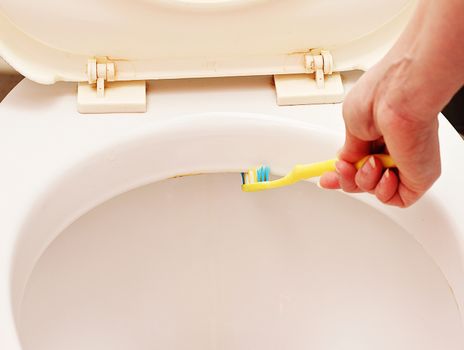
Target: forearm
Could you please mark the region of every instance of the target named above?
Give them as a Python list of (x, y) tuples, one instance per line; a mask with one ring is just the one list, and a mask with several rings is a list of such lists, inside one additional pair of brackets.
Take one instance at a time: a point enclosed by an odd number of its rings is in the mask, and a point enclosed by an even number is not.
[(415, 104), (404, 108), (412, 108), (414, 113), (421, 115), (436, 115), (446, 104), (453, 95), (464, 84), (464, 0), (420, 0), (414, 16), (401, 37), (386, 57), (384, 61), (390, 71), (400, 83), (392, 84), (391, 88), (398, 89), (394, 103), (400, 102), (404, 105)]
[(464, 0), (422, 0), (423, 5), (428, 7), (424, 17), (424, 23), (409, 54), (416, 56), (417, 73), (422, 77), (419, 92), (430, 97), (432, 107), (440, 109), (447, 103), (452, 96), (464, 83)]

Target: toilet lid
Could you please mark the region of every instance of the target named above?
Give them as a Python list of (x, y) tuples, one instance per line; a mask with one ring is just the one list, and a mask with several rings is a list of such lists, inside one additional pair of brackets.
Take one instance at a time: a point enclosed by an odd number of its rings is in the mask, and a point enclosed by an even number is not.
[(334, 57), (334, 71), (369, 68), (387, 51), (404, 27), (414, 7), (414, 0), (214, 0), (28, 0), (0, 0), (0, 55), (25, 76), (40, 83), (52, 83), (59, 80), (72, 81), (87, 81), (86, 65), (89, 58), (107, 57), (118, 62), (118, 80), (128, 80), (220, 76), (261, 75), (304, 72), (304, 55), (312, 48), (329, 49)]

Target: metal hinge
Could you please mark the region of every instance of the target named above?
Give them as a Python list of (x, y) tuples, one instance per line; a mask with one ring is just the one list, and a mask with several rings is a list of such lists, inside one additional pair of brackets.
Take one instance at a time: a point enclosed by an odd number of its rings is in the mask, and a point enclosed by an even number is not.
[(146, 84), (144, 80), (128, 81), (118, 81), (118, 72), (117, 61), (110, 60), (106, 57), (88, 58), (86, 70), (88, 82), (80, 82), (78, 85), (78, 111), (81, 113), (119, 113), (146, 112)]
[(304, 55), (304, 68), (307, 74), (293, 74), (275, 75), (274, 77), (276, 88), (278, 105), (291, 105), (310, 104), (333, 103), (342, 102), (344, 95), (344, 90), (340, 74), (333, 71), (334, 67), (333, 57), (329, 51), (321, 49), (313, 49)]

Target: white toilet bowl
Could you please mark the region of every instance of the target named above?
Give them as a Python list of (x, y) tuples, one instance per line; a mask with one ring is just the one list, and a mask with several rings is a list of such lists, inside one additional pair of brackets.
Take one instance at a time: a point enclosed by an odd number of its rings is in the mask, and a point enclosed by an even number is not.
[(240, 170), (265, 162), (278, 174), (283, 174), (296, 162), (309, 162), (332, 157), (344, 139), (340, 105), (277, 107), (270, 77), (158, 82), (148, 88), (148, 104), (154, 107), (144, 116), (122, 115), (84, 117), (73, 110), (74, 86), (66, 84), (44, 87), (24, 80), (0, 106), (0, 147), (3, 151), (0, 178), (0, 235), (0, 348), (9, 350), (201, 348), (384, 349), (463, 349), (464, 274), (463, 257), (464, 221), (461, 217), (464, 191), (461, 185), (463, 142), (443, 117), (440, 128), (444, 175), (418, 204), (405, 210), (384, 206), (368, 195), (350, 195), (320, 189), (309, 181), (285, 189), (254, 194), (240, 192)]

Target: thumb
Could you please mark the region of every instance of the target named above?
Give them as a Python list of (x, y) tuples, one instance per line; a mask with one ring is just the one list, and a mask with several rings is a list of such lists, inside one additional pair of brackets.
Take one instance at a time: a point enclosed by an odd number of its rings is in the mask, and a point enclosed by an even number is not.
[(372, 113), (371, 104), (363, 101), (362, 97), (364, 94), (364, 85), (353, 88), (347, 96), (343, 106), (343, 116), (345, 123), (345, 142), (343, 147), (339, 154), (339, 158), (348, 162), (353, 163), (359, 160), (370, 153), (371, 149), (371, 143), (381, 137), (376, 127)]
[(370, 153), (371, 146), (371, 142), (362, 140), (351, 134), (347, 128), (345, 138), (345, 142), (343, 147), (339, 153), (338, 158), (346, 161), (350, 163), (354, 163), (366, 156)]

